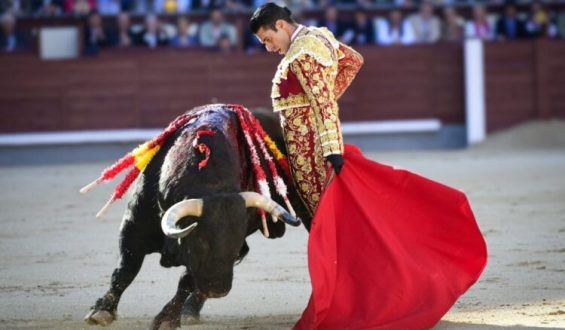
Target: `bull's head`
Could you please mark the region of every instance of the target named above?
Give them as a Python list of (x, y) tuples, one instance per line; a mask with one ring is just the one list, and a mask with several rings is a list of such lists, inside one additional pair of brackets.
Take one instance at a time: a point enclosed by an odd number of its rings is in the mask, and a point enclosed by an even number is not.
[[(198, 289), (208, 297), (219, 297), (229, 293), (233, 277), (233, 267), (248, 233), (248, 213), (245, 208), (254, 207), (262, 209), (288, 224), (295, 226), (300, 225), (300, 219), (293, 216), (277, 203), (255, 192), (241, 192), (243, 193), (212, 196), (201, 199), (189, 199), (175, 204), (167, 210), (162, 218), (161, 224), (163, 232), (170, 238), (182, 239), (181, 249), (183, 256), (188, 258), (187, 263), (193, 272)], [(198, 227), (200, 229), (193, 234), (188, 235)]]

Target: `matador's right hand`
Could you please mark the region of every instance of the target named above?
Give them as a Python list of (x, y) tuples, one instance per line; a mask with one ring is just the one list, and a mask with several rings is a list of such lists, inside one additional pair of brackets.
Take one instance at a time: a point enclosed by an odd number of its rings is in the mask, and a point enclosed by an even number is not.
[(331, 163), (332, 166), (336, 175), (339, 175), (339, 173), (344, 164), (344, 160), (343, 155), (339, 154), (331, 154), (327, 156), (326, 155), (326, 160)]

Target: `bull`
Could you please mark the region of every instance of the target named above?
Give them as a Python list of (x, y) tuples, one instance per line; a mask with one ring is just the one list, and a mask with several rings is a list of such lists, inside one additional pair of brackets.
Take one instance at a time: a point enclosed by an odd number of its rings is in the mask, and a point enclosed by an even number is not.
[[(242, 260), (249, 251), (245, 238), (261, 228), (261, 220), (255, 207), (262, 208), (281, 221), (268, 221), (269, 238), (283, 237), (285, 230), (285, 224), (298, 225), (302, 219), (306, 228), (310, 228), (310, 218), (296, 191), (289, 185), (289, 199), (296, 209), (297, 219), (281, 207), (281, 197), (267, 198), (254, 192), (249, 151), (244, 146), (244, 136), (237, 116), (224, 105), (213, 105), (190, 110), (198, 115), (168, 138), (137, 180), (134, 191), (123, 216), (119, 239), (120, 260), (112, 275), (109, 290), (96, 302), (84, 319), (89, 324), (108, 325), (116, 319), (120, 297), (139, 272), (145, 256), (151, 253), (161, 253), (160, 264), (164, 267), (186, 267), (178, 283), (177, 292), (153, 320), (151, 329), (178, 328), (181, 324), (181, 319), (197, 318), (206, 299), (223, 297), (228, 294), (232, 286), (234, 266)], [(278, 121), (272, 113), (254, 113), (262, 126), (280, 148), (284, 151), (284, 142)], [(205, 143), (212, 152), (204, 169), (198, 168), (203, 156), (191, 146), (196, 137), (196, 132), (203, 129), (216, 133), (200, 137), (200, 142)]]

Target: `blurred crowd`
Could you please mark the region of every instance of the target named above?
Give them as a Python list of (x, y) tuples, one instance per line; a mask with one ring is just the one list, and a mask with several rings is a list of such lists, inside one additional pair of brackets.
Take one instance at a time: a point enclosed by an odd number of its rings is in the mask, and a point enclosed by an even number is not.
[[(0, 0), (0, 46), (3, 51), (15, 51), (31, 47), (30, 42), (18, 26), (18, 19), (43, 19), (72, 16), (82, 20), (84, 51), (85, 55), (94, 55), (104, 48), (118, 48), (141, 47), (207, 48), (225, 52), (243, 49), (248, 52), (263, 51), (263, 47), (247, 28), (247, 24), (237, 24), (230, 18), (250, 15), (255, 8), (263, 4), (266, 0)], [(446, 0), (427, 1), (399, 0), (290, 0), (278, 4), (290, 7), (297, 21), (306, 25), (324, 26), (331, 30), (343, 43), (354, 45), (405, 45), (442, 42), (458, 42), (468, 38), (479, 38), (487, 41), (538, 38), (565, 38), (565, 9), (554, 12), (547, 9), (547, 3), (537, 0), (517, 4), (512, 1), (468, 1)], [(488, 11), (492, 4), (504, 7), (494, 12)]]

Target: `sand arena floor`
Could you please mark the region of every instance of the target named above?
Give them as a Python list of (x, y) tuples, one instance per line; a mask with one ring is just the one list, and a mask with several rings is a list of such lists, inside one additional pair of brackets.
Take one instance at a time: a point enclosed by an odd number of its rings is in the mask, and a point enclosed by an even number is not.
[[(489, 264), (480, 281), (466, 293), (434, 329), (514, 329), (565, 328), (565, 133), (565, 122), (552, 121), (533, 123), (490, 137), (488, 141), (471, 149), (454, 151), (371, 153), (371, 159), (410, 169), (428, 177), (461, 189), (467, 193), (489, 248)], [(103, 220), (95, 220), (94, 215), (110, 195), (113, 185), (103, 185), (84, 197), (78, 193), (79, 188), (94, 179), (109, 162), (0, 167), (0, 261), (0, 329), (94, 329), (82, 321), (89, 308), (107, 289), (111, 273), (118, 260), (118, 230), (125, 202), (118, 202)], [(289, 229), (283, 239), (268, 241), (257, 233), (248, 239), (251, 250), (244, 262), (236, 268), (233, 289), (227, 297), (208, 301), (202, 312), (202, 323), (190, 328), (197, 329), (289, 329), (299, 317), (307, 302), (310, 292), (306, 255), (307, 231), (300, 227)], [(119, 319), (110, 326), (114, 329), (146, 329), (151, 320), (174, 294), (181, 269), (164, 269), (158, 266), (158, 255), (149, 255), (139, 275), (123, 296), (119, 308)]]

